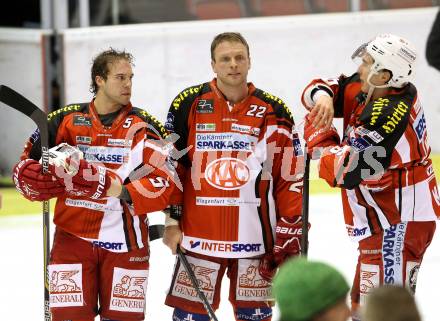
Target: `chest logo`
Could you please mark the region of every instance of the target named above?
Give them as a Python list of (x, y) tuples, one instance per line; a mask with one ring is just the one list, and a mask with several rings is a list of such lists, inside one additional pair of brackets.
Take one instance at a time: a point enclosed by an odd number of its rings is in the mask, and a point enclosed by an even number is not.
[(76, 126), (82, 126), (91, 127), (92, 125), (92, 123), (90, 117), (83, 116), (79, 115), (74, 115), (73, 120), (73, 125)]
[(219, 189), (226, 190), (234, 190), (239, 189), (245, 185), (249, 181), (250, 177), (250, 171), (246, 163), (238, 159), (234, 158), (221, 158), (211, 162), (207, 167), (205, 171), (205, 178), (210, 185)]
[(196, 108), (196, 112), (199, 113), (213, 113), (214, 111), (214, 101), (211, 99), (203, 99), (199, 100), (197, 105)]

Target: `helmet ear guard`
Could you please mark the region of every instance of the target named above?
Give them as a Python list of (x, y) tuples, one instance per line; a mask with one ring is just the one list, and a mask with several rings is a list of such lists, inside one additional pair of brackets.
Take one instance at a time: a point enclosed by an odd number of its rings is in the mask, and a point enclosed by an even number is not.
[(417, 55), (415, 49), (411, 43), (405, 39), (396, 35), (386, 34), (381, 34), (368, 43), (362, 45), (352, 54), (352, 59), (360, 58), (367, 53), (374, 59), (368, 78), (369, 85), (372, 85), (369, 80), (373, 74), (376, 74), (380, 71), (386, 70), (390, 72), (391, 76), (390, 80), (386, 84), (379, 86), (374, 86), (377, 88), (383, 88), (390, 87), (401, 88), (409, 82), (414, 74), (415, 63)]

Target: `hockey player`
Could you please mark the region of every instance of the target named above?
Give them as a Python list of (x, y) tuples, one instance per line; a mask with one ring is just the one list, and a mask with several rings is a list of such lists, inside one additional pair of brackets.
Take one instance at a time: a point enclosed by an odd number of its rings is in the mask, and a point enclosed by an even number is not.
[[(319, 176), (327, 181), (330, 186), (341, 188), (345, 222), (348, 234), (354, 240), (359, 242), (359, 257), (351, 295), (354, 318), (360, 304), (362, 305), (368, 292), (382, 284), (403, 285), (415, 290), (417, 275), (424, 254), (432, 239), (436, 226), (435, 221), (440, 215), (439, 198), (436, 181), (431, 161), (424, 112), (415, 86), (409, 81), (414, 72), (416, 57), (415, 49), (407, 40), (395, 35), (384, 34), (363, 45), (353, 54), (352, 58), (361, 60), (358, 71), (349, 77), (343, 75), (336, 79), (315, 79), (305, 89), (302, 96), (303, 104), (311, 111), (306, 120), (304, 136), (310, 148), (315, 148), (313, 157), (316, 157), (316, 147), (321, 147), (319, 167)], [(331, 125), (333, 115), (344, 119), (344, 134), (341, 144), (337, 132)]]
[(132, 54), (112, 49), (100, 53), (94, 60), (91, 70), (91, 87), (94, 97), (90, 103), (72, 104), (48, 114), (50, 154), (50, 175), (42, 175), (38, 160), (41, 155), (38, 131), (27, 142), (20, 161), (14, 169), (14, 180), (18, 190), (28, 199), (41, 201), (57, 196), (54, 220), (56, 227), (49, 268), (50, 306), (53, 321), (69, 320), (76, 321), (92, 321), (98, 313), (103, 320), (144, 320), (145, 298), (149, 264), (148, 233), (146, 213), (163, 209), (167, 206), (173, 185), (164, 162), (161, 143), (166, 131), (153, 117), (143, 110), (132, 106), (130, 102), (132, 86)]
[[(249, 46), (240, 33), (227, 33), (217, 34), (211, 45), (211, 67), (218, 77), (209, 82), (189, 87), (178, 94), (171, 104), (167, 118), (166, 128), (179, 136), (175, 146), (179, 151), (188, 150), (187, 154), (179, 160), (179, 173), (184, 187), (181, 202), (183, 211), (176, 206), (167, 219), (164, 240), (174, 253), (179, 245), (184, 249), (200, 285), (214, 309), (218, 308), (222, 278), (226, 273), (230, 280), (229, 299), (233, 307), (236, 320), (270, 320), (272, 313), (270, 301), (271, 288), (270, 279), (276, 267), (287, 257), (296, 255), (300, 252), (302, 179), (302, 172), (297, 168), (302, 158), (302, 151), (290, 111), (282, 100), (246, 82), (250, 65)], [(209, 319), (182, 266), (178, 262), (175, 268), (166, 304), (175, 308), (172, 320), (189, 320), (204, 321)]]

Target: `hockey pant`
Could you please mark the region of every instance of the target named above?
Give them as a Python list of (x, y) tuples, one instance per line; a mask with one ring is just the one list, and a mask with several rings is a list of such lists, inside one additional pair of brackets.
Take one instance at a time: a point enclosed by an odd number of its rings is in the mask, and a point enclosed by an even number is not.
[[(214, 310), (218, 309), (220, 301), (220, 295), (221, 283), (225, 272), (230, 280), (229, 295), (229, 300), (233, 307), (235, 314), (235, 319), (239, 320), (270, 321), (272, 315), (271, 284), (262, 279), (258, 271), (259, 259), (237, 259), (210, 257), (198, 254), (187, 252), (186, 256), (191, 266), (198, 281), (200, 287)], [(165, 303), (170, 306), (176, 308), (173, 316), (174, 320), (184, 320), (193, 319), (199, 321), (209, 320), (206, 312), (183, 266), (177, 258), (170, 288)]]
[[(57, 228), (55, 234), (53, 246), (51, 253), (49, 269), (50, 306), (53, 321), (93, 319), (98, 313), (104, 318), (115, 320), (128, 320), (137, 321), (144, 320), (145, 298), (148, 276), (148, 247), (123, 253), (111, 252)], [(100, 305), (98, 309), (98, 298)]]
[(373, 235), (359, 242), (359, 253), (357, 266), (351, 293), (352, 307), (353, 314), (356, 315), (359, 307), (363, 305), (368, 294), (372, 289), (384, 284), (392, 284), (406, 286), (414, 293), (416, 288), (417, 276), (424, 254), (431, 242), (436, 228), (436, 222), (432, 221), (422, 222), (412, 221), (397, 224), (392, 226), (381, 233)]

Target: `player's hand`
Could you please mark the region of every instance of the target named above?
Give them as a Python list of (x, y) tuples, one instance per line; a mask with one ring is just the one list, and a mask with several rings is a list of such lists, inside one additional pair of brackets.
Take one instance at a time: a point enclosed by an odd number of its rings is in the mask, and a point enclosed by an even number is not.
[[(301, 244), (302, 228), (303, 226), (301, 216), (297, 216), (293, 218), (283, 217), (277, 222), (276, 231), (275, 245), (272, 253), (266, 254), (260, 262), (259, 269), (260, 275), (267, 280), (271, 280), (276, 270), (284, 261), (293, 256), (299, 255), (301, 252)], [(310, 228), (310, 223), (307, 227)]]
[(320, 148), (337, 145), (340, 143), (339, 135), (335, 127), (332, 124), (329, 129), (321, 128), (319, 129), (313, 126), (313, 122), (314, 120), (311, 114), (309, 114), (305, 117), (304, 132), (304, 138), (307, 144), (308, 150), (308, 154), (314, 159), (318, 159), (320, 154), (315, 151), (318, 148)]
[(318, 129), (329, 130), (332, 125), (334, 114), (333, 98), (327, 95), (322, 95), (317, 98), (315, 105), (311, 110), (310, 114), (313, 120), (312, 123), (313, 127)]
[(274, 256), (273, 253), (266, 253), (260, 261), (258, 270), (261, 277), (265, 280), (269, 282), (271, 282), (276, 271), (277, 267), (274, 260)]
[(84, 197), (94, 199), (101, 199), (107, 196), (109, 190), (112, 185), (112, 181), (119, 180), (118, 176), (102, 165), (96, 165), (88, 162), (82, 158), (82, 152), (75, 147), (66, 144), (62, 144), (55, 147), (49, 151), (49, 172), (53, 175), (65, 186), (65, 190), (68, 195), (80, 197)]
[[(168, 246), (171, 250), (173, 254), (176, 254), (177, 246), (180, 246), (182, 239), (183, 235), (179, 225), (169, 225), (171, 226), (166, 226), (164, 231), (163, 238), (163, 243)], [(183, 248), (181, 246), (180, 249), (184, 252), (185, 252)]]
[(42, 165), (35, 160), (29, 159), (25, 159), (16, 164), (13, 170), (13, 180), (17, 190), (19, 192), (27, 199), (33, 201), (44, 201), (54, 197), (57, 197), (64, 194), (64, 187), (55, 177), (50, 174), (42, 174)]

